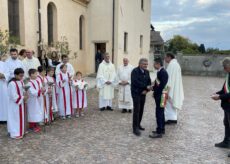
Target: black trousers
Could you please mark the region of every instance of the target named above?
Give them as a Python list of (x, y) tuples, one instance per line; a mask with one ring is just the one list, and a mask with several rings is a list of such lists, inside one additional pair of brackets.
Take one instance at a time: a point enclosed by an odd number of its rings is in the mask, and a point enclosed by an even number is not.
[(158, 134), (160, 134), (164, 132), (165, 130), (165, 119), (164, 108), (160, 107), (160, 105), (161, 97), (159, 96), (157, 97), (155, 97), (156, 109), (155, 113), (156, 115), (157, 126), (156, 130)]
[(134, 108), (133, 113), (133, 128), (134, 132), (135, 130), (139, 130), (140, 124), (141, 123), (143, 114), (144, 108), (146, 97), (146, 95), (136, 95), (138, 96), (133, 96), (132, 95)]
[(224, 120), (225, 132), (225, 136), (224, 140), (230, 142), (230, 112), (228, 111), (229, 112), (224, 111)]

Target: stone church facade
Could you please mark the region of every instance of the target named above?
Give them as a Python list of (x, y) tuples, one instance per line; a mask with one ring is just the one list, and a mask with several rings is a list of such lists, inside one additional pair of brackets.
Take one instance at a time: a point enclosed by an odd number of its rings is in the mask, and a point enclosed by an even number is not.
[(80, 70), (86, 74), (95, 73), (95, 52), (99, 49), (103, 52), (108, 52), (116, 66), (122, 64), (123, 57), (126, 57), (130, 59), (131, 64), (137, 65), (138, 60), (142, 57), (149, 58), (150, 48), (150, 30), (151, 8), (151, 0), (0, 0), (0, 28), (3, 29), (9, 30), (11, 34), (19, 38), (21, 46), (27, 48), (34, 50), (37, 55), (39, 50), (38, 45), (45, 44), (50, 45), (55, 42), (61, 41), (64, 37), (67, 39), (69, 48), (71, 50), (69, 55), (71, 59), (70, 61), (74, 66), (76, 70)]

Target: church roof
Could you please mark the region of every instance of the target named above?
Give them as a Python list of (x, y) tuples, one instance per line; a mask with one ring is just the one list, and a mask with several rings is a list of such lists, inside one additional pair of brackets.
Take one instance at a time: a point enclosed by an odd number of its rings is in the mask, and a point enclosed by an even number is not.
[(151, 31), (151, 43), (155, 45), (163, 45), (164, 43), (164, 41), (162, 37), (161, 36), (159, 31)]

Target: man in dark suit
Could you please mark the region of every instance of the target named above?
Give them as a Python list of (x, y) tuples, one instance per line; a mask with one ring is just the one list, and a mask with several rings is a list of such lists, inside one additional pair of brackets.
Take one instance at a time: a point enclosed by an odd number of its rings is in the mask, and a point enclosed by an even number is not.
[(143, 114), (146, 96), (146, 95), (151, 89), (151, 79), (149, 73), (148, 69), (147, 71), (148, 64), (148, 60), (144, 58), (141, 58), (139, 62), (139, 66), (134, 69), (131, 74), (131, 93), (132, 95), (134, 108), (133, 113), (133, 132), (136, 136), (140, 136), (141, 135), (140, 130), (146, 130), (141, 126), (141, 122)]
[[(222, 89), (218, 92), (212, 95), (211, 98), (216, 101), (221, 100), (221, 107), (223, 108), (224, 112), (224, 117), (225, 135), (224, 139), (222, 142), (215, 144), (216, 147), (225, 148), (230, 148), (230, 57), (228, 57), (224, 59), (223, 64), (224, 69), (227, 73), (227, 75), (226, 80)], [(230, 153), (229, 156), (230, 158)]]
[(154, 67), (157, 71), (157, 78), (153, 87), (154, 95), (156, 106), (156, 116), (157, 126), (156, 131), (153, 131), (153, 134), (152, 134), (148, 137), (153, 138), (162, 138), (162, 136), (165, 132), (165, 117), (164, 113), (167, 97), (167, 89), (168, 75), (167, 71), (163, 68), (163, 62), (161, 58), (156, 58), (154, 61)]
[(98, 50), (95, 56), (95, 62), (96, 72), (97, 72), (100, 64), (103, 60), (103, 56), (101, 52), (101, 50)]

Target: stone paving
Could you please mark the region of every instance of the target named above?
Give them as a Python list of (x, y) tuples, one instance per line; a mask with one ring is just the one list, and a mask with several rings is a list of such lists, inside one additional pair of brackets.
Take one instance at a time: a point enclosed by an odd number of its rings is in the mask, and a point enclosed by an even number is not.
[(142, 126), (146, 128), (141, 137), (137, 137), (132, 134), (131, 124), (132, 118), (132, 114), (121, 114), (119, 110), (100, 112), (97, 107), (98, 101), (98, 94), (95, 88), (88, 92), (89, 107), (84, 118), (65, 120), (66, 121), (58, 120), (50, 126), (46, 127), (46, 131), (38, 134), (30, 133), (22, 140), (12, 140), (6, 136), (6, 125), (0, 125), (0, 164), (10, 164), (14, 163), (23, 164), (57, 164), (89, 164), (93, 163), (108, 164), (165, 164), (171, 164), (208, 163), (219, 164), (230, 163), (230, 157), (228, 160), (227, 155), (230, 150), (215, 148), (214, 143), (221, 141), (223, 137), (224, 130), (222, 122), (223, 113), (219, 106), (219, 104), (210, 100), (209, 95), (215, 91), (220, 89), (224, 80), (217, 78), (191, 77), (184, 77), (185, 94), (186, 98), (184, 108), (179, 115), (179, 124), (175, 126), (167, 126), (164, 138), (155, 140), (148, 138), (149, 133), (155, 128), (154, 106), (153, 99), (149, 93), (144, 113)]

